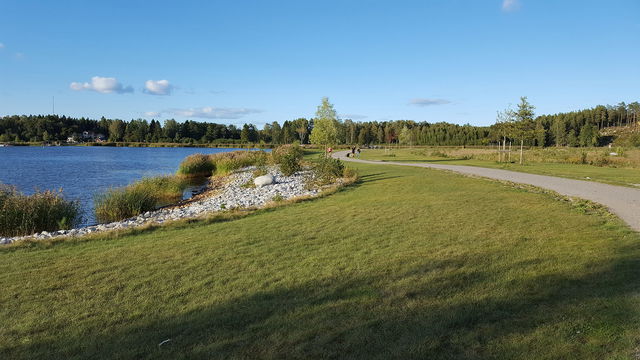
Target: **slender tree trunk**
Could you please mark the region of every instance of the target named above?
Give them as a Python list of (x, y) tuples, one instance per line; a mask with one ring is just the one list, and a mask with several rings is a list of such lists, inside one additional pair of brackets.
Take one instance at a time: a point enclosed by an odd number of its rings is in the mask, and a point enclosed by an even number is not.
[(503, 136), (503, 145), (502, 149), (501, 162), (505, 162), (506, 160), (506, 152), (505, 154), (506, 148), (506, 136)]
[(520, 154), (520, 160), (519, 162), (521, 166), (523, 163), (523, 139), (521, 139)]

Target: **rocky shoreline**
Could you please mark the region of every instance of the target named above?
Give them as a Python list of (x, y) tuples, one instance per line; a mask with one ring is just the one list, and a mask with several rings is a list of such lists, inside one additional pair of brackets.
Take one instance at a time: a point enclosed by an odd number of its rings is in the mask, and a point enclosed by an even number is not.
[(160, 224), (172, 221), (197, 218), (213, 213), (232, 209), (253, 208), (259, 208), (275, 200), (286, 200), (300, 197), (315, 196), (319, 194), (322, 189), (307, 189), (308, 178), (314, 175), (308, 170), (301, 171), (289, 176), (283, 175), (277, 167), (270, 167), (266, 170), (276, 179), (274, 184), (257, 187), (252, 186), (255, 167), (248, 167), (235, 172), (225, 178), (223, 183), (182, 204), (162, 208), (154, 211), (150, 211), (128, 219), (111, 223), (94, 225), (68, 230), (62, 230), (51, 232), (45, 231), (31, 235), (6, 238), (0, 237), (0, 245), (9, 244), (26, 239), (39, 240), (52, 239), (60, 237), (75, 237), (102, 232), (127, 229), (150, 224)]

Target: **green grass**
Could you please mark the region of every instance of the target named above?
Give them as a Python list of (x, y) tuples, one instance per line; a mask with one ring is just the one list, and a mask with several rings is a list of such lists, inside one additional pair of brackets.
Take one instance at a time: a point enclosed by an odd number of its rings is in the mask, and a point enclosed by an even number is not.
[(435, 170), (358, 164), (361, 183), (320, 199), (262, 211), (236, 220), (208, 224), (198, 223), (151, 230), (132, 235), (0, 248), (0, 358), (13, 359), (63, 358), (68, 359), (235, 359), (239, 358), (472, 359), (631, 359), (638, 350), (640, 319), (640, 237), (615, 219), (581, 204), (554, 200), (550, 195)]
[(636, 187), (640, 186), (640, 168), (614, 167), (602, 167), (586, 164), (580, 164), (545, 162), (533, 162), (529, 161), (522, 165), (517, 163), (519, 154), (515, 151), (512, 155), (512, 160), (516, 163), (500, 163), (494, 160), (468, 159), (462, 156), (454, 156), (444, 157), (431, 155), (436, 151), (420, 151), (409, 149), (377, 150), (366, 149), (362, 152), (361, 159), (368, 160), (376, 160), (392, 162), (423, 162), (443, 164), (462, 165), (495, 168), (544, 175), (556, 176), (582, 180), (586, 180), (624, 186)]

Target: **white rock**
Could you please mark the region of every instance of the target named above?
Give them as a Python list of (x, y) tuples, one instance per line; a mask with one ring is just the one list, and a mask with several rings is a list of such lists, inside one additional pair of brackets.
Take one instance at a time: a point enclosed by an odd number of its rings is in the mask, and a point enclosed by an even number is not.
[(275, 181), (273, 175), (269, 174), (261, 176), (255, 178), (254, 181), (255, 186), (260, 187), (273, 184)]

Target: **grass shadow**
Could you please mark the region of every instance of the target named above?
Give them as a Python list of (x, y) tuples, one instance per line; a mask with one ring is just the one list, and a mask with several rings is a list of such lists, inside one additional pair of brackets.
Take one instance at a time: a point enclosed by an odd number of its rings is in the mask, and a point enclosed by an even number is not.
[[(83, 333), (73, 337), (58, 337), (37, 343), (15, 343), (0, 351), (4, 358), (91, 358), (102, 359), (135, 358), (210, 359), (221, 358), (295, 358), (408, 359), (551, 358), (575, 359), (604, 358), (630, 345), (619, 343), (619, 335), (638, 324), (638, 309), (619, 299), (638, 293), (639, 260), (623, 254), (639, 253), (636, 246), (632, 249), (621, 249), (617, 261), (591, 264), (588, 275), (575, 277), (560, 273), (539, 275), (519, 281), (497, 283), (496, 278), (524, 267), (535, 267), (537, 263), (516, 262), (498, 274), (488, 270), (472, 270), (467, 267), (469, 259), (460, 257), (424, 262), (398, 273), (321, 278), (292, 286), (281, 286), (252, 291), (241, 297), (218, 303), (214, 302), (190, 311), (176, 310), (176, 314), (159, 318), (139, 316), (139, 320), (113, 328), (96, 324), (94, 333)], [(554, 336), (554, 343), (537, 343), (538, 335)], [(480, 291), (502, 284), (501, 291)]]
[(369, 174), (361, 175), (358, 180), (359, 183), (371, 183), (385, 180), (397, 178), (401, 178), (403, 176), (395, 175), (391, 175), (390, 176), (388, 172), (380, 172), (376, 173), (373, 173)]

